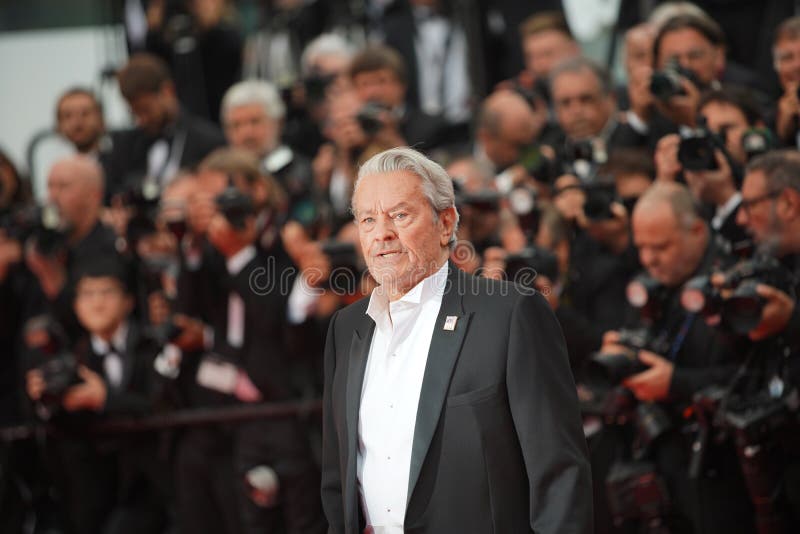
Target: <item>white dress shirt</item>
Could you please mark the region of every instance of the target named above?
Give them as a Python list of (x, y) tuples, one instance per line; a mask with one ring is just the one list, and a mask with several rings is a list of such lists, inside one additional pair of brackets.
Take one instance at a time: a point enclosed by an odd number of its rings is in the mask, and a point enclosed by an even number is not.
[(358, 434), (357, 475), (366, 521), (375, 531), (385, 534), (402, 534), (406, 508), (412, 446), (419, 398), (429, 350), (447, 279), (448, 265), (446, 261), (437, 272), (422, 281), (397, 301), (391, 302), (380, 286), (373, 290), (366, 313), (374, 320), (376, 325), (367, 362), (360, 405)]
[[(231, 291), (228, 296), (227, 331), (226, 339), (229, 345), (238, 348), (243, 347), (244, 337), (245, 313), (245, 306), (242, 298), (238, 293)], [(231, 276), (236, 276), (256, 255), (256, 248), (251, 245), (246, 247), (227, 259), (226, 266), (228, 271)]]
[(737, 190), (722, 206), (718, 206), (714, 215), (711, 221), (711, 225), (714, 230), (719, 231), (730, 214), (734, 212), (741, 202), (741, 195)]
[(123, 375), (123, 361), (120, 352), (124, 352), (127, 344), (128, 325), (125, 320), (117, 329), (112, 336), (111, 343), (93, 334), (90, 337), (90, 341), (93, 351), (97, 354), (103, 356), (103, 366), (106, 382), (114, 389), (118, 389), (122, 383)]

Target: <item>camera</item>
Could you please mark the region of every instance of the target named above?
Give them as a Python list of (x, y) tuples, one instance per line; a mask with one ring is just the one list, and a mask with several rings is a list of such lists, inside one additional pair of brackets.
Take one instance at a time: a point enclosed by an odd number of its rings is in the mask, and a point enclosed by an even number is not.
[(65, 392), (72, 386), (83, 382), (78, 373), (78, 362), (74, 355), (67, 351), (67, 338), (61, 326), (52, 317), (44, 315), (31, 318), (25, 325), (24, 334), (26, 345), (32, 352), (36, 364), (31, 368), (40, 371), (44, 385), (40, 403), (51, 411), (57, 409)]
[(320, 287), (328, 289), (332, 289), (345, 294), (351, 294), (357, 292), (361, 273), (363, 272), (362, 265), (354, 243), (331, 240), (321, 243), (321, 248), (322, 252), (328, 259), (331, 271), (329, 281)]
[[(536, 246), (530, 246), (517, 253), (506, 256), (506, 273), (507, 279), (521, 283), (532, 287), (534, 278), (540, 274), (548, 278), (554, 282), (558, 279), (558, 262), (556, 256), (551, 252), (543, 248)], [(527, 272), (533, 276), (523, 275)], [(530, 280), (530, 284), (526, 283)]]
[(747, 161), (748, 161), (777, 147), (774, 135), (768, 128), (749, 128), (742, 134), (741, 143), (746, 156)]
[(719, 325), (737, 334), (745, 335), (759, 324), (765, 302), (764, 298), (757, 293), (756, 288), (759, 283), (778, 288), (794, 297), (791, 273), (775, 258), (767, 255), (760, 254), (750, 260), (743, 261), (722, 273), (723, 281), (719, 288), (712, 285), (709, 276), (698, 276), (688, 281), (681, 294), (681, 305), (689, 312), (702, 314), (710, 324)]
[(711, 133), (707, 128), (702, 127), (688, 132), (682, 132), (678, 152), (678, 159), (684, 169), (691, 171), (705, 171), (718, 169), (718, 165), (715, 154), (715, 150), (720, 149), (724, 144), (717, 134)]
[(702, 85), (694, 72), (681, 66), (677, 58), (671, 58), (667, 63), (663, 70), (654, 72), (651, 79), (650, 86), (650, 92), (658, 99), (662, 101), (667, 101), (675, 96), (686, 94), (681, 83), (681, 78), (685, 78), (698, 87)]
[(218, 210), (233, 227), (238, 230), (244, 230), (247, 218), (255, 214), (255, 206), (250, 196), (246, 194), (234, 186), (231, 178), (229, 178), (229, 183), (225, 190), (216, 197), (215, 202)]
[(555, 162), (549, 157), (542, 152), (540, 146), (534, 144), (522, 150), (517, 163), (524, 168), (527, 174), (531, 176), (536, 180), (543, 183), (552, 183), (559, 174)]
[(161, 189), (155, 182), (145, 180), (141, 185), (133, 187), (115, 196), (117, 202), (131, 210), (131, 215), (126, 227), (126, 242), (134, 248), (137, 242), (141, 239), (156, 232), (156, 221), (158, 214)]
[(370, 101), (364, 104), (358, 112), (356, 118), (361, 128), (367, 137), (374, 137), (384, 126), (382, 116), (384, 113), (391, 112), (391, 108), (379, 102)]
[(602, 388), (610, 388), (618, 385), (631, 376), (647, 370), (649, 367), (641, 362), (638, 357), (638, 352), (651, 344), (651, 337), (649, 332), (645, 327), (636, 329), (620, 329), (618, 344), (624, 346), (627, 350), (612, 354), (600, 353), (593, 354), (586, 367), (587, 381), (594, 386)]
[(630, 305), (638, 309), (641, 317), (646, 322), (651, 324), (657, 320), (660, 316), (662, 309), (667, 297), (668, 289), (656, 279), (652, 278), (649, 274), (644, 273), (635, 277), (626, 287), (626, 297)]
[(608, 220), (615, 218), (611, 210), (611, 204), (617, 201), (616, 186), (612, 183), (605, 183), (599, 182), (597, 183), (584, 184), (582, 188), (585, 194), (584, 212), (587, 218), (594, 221)]
[(0, 220), (0, 229), (5, 230), (7, 236), (21, 243), (32, 242), (37, 252), (47, 257), (54, 257), (67, 249), (67, 223), (62, 219), (58, 208), (50, 203), (42, 206), (27, 207), (7, 213)]
[(325, 98), (326, 90), (337, 76), (334, 74), (324, 74), (317, 72), (313, 72), (302, 80), (308, 102), (313, 104), (322, 102)]

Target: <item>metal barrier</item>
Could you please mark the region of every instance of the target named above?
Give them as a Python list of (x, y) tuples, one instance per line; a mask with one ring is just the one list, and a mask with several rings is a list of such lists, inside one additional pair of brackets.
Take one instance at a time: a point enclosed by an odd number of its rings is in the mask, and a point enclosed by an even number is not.
[[(139, 417), (121, 417), (93, 423), (86, 427), (87, 434), (102, 435), (160, 430), (183, 427), (206, 425), (218, 423), (236, 423), (250, 420), (295, 417), (304, 417), (322, 412), (322, 399), (307, 400), (276, 403), (265, 403), (249, 405), (239, 405), (221, 408), (182, 410)], [(5, 442), (27, 439), (42, 432), (52, 432), (57, 426), (51, 423), (36, 423), (11, 427), (0, 428), (0, 441)]]

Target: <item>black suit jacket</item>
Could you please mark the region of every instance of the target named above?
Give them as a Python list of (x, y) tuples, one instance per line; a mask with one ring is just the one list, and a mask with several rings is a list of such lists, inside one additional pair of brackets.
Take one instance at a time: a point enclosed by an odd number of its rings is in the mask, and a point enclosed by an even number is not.
[[(106, 196), (108, 200), (113, 194), (121, 192), (128, 188), (141, 185), (143, 177), (147, 174), (147, 159), (149, 149), (158, 138), (149, 135), (139, 128), (111, 132), (112, 148), (110, 154), (102, 160), (106, 179)], [(225, 145), (225, 138), (217, 126), (201, 118), (192, 115), (182, 110), (179, 114), (174, 127), (174, 137), (186, 135), (179, 164), (180, 168), (192, 168), (214, 149)]]
[[(404, 528), (406, 533), (529, 533), (588, 533), (592, 528), (591, 480), (575, 390), (561, 331), (550, 308), (540, 294), (524, 295), (515, 285), (469, 276), (452, 265), (432, 339), (420, 395), (411, 458), (408, 499)], [(359, 406), (366, 364), (375, 324), (366, 313), (368, 298), (337, 312), (331, 321), (325, 351), (322, 500), (332, 533), (359, 533), (359, 492), (356, 472)], [(458, 317), (454, 331), (443, 329), (447, 316)]]

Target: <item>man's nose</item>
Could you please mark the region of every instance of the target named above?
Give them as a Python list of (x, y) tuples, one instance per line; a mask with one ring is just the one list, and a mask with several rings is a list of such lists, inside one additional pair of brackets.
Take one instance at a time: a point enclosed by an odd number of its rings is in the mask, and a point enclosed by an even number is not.
[(396, 238), (396, 230), (392, 219), (388, 217), (380, 217), (376, 223), (375, 240), (378, 241), (390, 241)]

